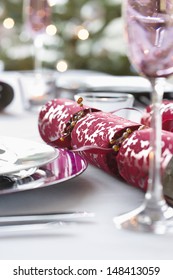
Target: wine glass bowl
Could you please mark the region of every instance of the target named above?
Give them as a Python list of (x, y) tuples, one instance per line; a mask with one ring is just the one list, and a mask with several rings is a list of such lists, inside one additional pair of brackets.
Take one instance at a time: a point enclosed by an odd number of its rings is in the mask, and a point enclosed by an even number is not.
[(51, 20), (51, 8), (49, 4), (48, 0), (24, 0), (23, 7), (23, 17), (25, 28), (31, 38), (32, 38), (34, 47), (34, 68), (36, 71), (41, 69), (42, 68), (42, 64), (40, 58), (40, 50), (42, 49), (44, 40), (43, 38), (46, 33), (46, 29), (49, 24), (50, 26)]
[(129, 57), (135, 67), (139, 73), (151, 78), (152, 77), (164, 77), (169, 75), (173, 73), (172, 66), (173, 64), (171, 58), (173, 55), (172, 41), (173, 29), (173, 23), (172, 10), (173, 8), (168, 6), (168, 1), (162, 0), (146, 1), (146, 4), (141, 1), (134, 1), (132, 0), (128, 2), (126, 7), (124, 3), (125, 32), (125, 34), (128, 44)]
[(114, 218), (114, 222), (117, 227), (135, 231), (148, 232), (158, 234), (173, 233), (173, 208), (168, 206), (164, 198), (161, 174), (162, 130), (160, 108), (163, 97), (164, 89), (164, 84), (165, 78), (173, 73), (173, 2), (168, 0), (149, 0), (145, 1), (141, 0), (123, 0), (123, 13), (125, 29), (125, 35), (127, 43), (129, 59), (136, 70), (150, 81), (152, 90), (151, 95), (152, 107), (153, 105), (150, 138), (150, 151), (147, 156), (149, 160), (148, 185), (143, 204), (138, 208), (126, 214)]
[(38, 34), (42, 34), (46, 32), (45, 31), (46, 27), (50, 24), (50, 20), (51, 10), (47, 0), (25, 0), (25, 5), (26, 25), (28, 29), (29, 32), (31, 32), (31, 36), (34, 37), (38, 35)]

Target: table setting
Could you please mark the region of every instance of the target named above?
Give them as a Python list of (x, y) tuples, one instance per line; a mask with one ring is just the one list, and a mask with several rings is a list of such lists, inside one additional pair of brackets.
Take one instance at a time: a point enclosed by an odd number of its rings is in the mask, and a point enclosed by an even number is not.
[[(0, 145), (0, 259), (135, 259), (172, 259), (173, 205), (173, 158), (172, 99), (173, 85), (167, 77), (171, 76), (172, 63), (162, 54), (162, 50), (170, 58), (171, 52), (169, 34), (172, 22), (170, 5), (158, 7), (158, 3), (143, 5), (137, 1), (126, 0), (123, 4), (123, 13), (125, 24), (129, 59), (139, 74), (135, 76), (115, 76), (96, 71), (71, 69), (62, 74), (55, 71), (42, 71), (37, 57), (35, 57), (35, 69), (29, 72), (21, 71), (1, 71), (0, 114), (0, 124), (1, 130)], [(141, 35), (139, 39), (145, 43), (143, 46), (133, 34), (140, 31)], [(37, 90), (35, 84), (35, 75), (40, 78)], [(49, 72), (51, 80), (42, 77)], [(143, 26), (147, 26), (148, 34)]]
[[(5, 250), (5, 244), (11, 240), (13, 248), (19, 247), (19, 250), (11, 255), (15, 259), (23, 254), (32, 258), (35, 253), (38, 257), (61, 258), (75, 258), (80, 256), (84, 258), (99, 258), (99, 253), (102, 258), (112, 258), (119, 257), (124, 258), (131, 257), (126, 248), (133, 246), (133, 241), (125, 248), (120, 252), (115, 253), (115, 248), (120, 248), (117, 244), (117, 237), (124, 243), (123, 237), (129, 238), (133, 240), (132, 235), (116, 229), (113, 222), (113, 217), (118, 213), (133, 209), (134, 205), (139, 205), (144, 195), (144, 192), (128, 183), (124, 180), (105, 171), (88, 162), (88, 158), (79, 154), (83, 153), (86, 154), (90, 151), (72, 151), (81, 147), (75, 147), (67, 149), (63, 145), (69, 141), (60, 141), (61, 146), (57, 151), (62, 154), (59, 159), (59, 164), (56, 160), (43, 165), (40, 172), (39, 168), (32, 174), (28, 176), (32, 178), (32, 182), (19, 179), (22, 184), (17, 184), (18, 188), (10, 183), (10, 188), (2, 188), (0, 198), (1, 215), (15, 218), (21, 215), (29, 217), (35, 215), (45, 215), (54, 213), (79, 214), (84, 216), (72, 220), (67, 216), (69, 222), (64, 222), (63, 226), (50, 226), (42, 227), (42, 221), (37, 224), (34, 221), (34, 228), (32, 228), (31, 221), (25, 225), (26, 230), (16, 230), (16, 223), (9, 227), (6, 222), (1, 234), (4, 245), (1, 242), (2, 256), (8, 257), (8, 245)], [(34, 110), (34, 113), (23, 108), (21, 94), (18, 87), (15, 87), (15, 96), (11, 104), (1, 111), (1, 123), (2, 135), (7, 135), (7, 138), (14, 137), (30, 143), (34, 140), (49, 147), (50, 151), (54, 151), (55, 147), (45, 144), (45, 139), (41, 137), (38, 124), (42, 127), (40, 115), (43, 119), (42, 111), (38, 112)], [(142, 125), (139, 121), (142, 117), (141, 113), (135, 110), (125, 109), (132, 115), (131, 119), (122, 124), (120, 121), (122, 117), (110, 116), (114, 121), (118, 119), (120, 123), (119, 129), (131, 128), (136, 129)], [(46, 240), (45, 251), (34, 253), (28, 246), (32, 239), (39, 244)], [(72, 104), (73, 109), (79, 111), (84, 110), (85, 106), (84, 99), (82, 107), (74, 98), (74, 93), (67, 103), (68, 105)], [(64, 99), (61, 96), (48, 102), (50, 109), (53, 103), (57, 114), (59, 106), (64, 106)], [(150, 239), (152, 244), (154, 240), (157, 248), (158, 239), (145, 235), (134, 235), (135, 241), (137, 237), (137, 243), (143, 241)], [(136, 247), (134, 255), (143, 257), (149, 255), (155, 259), (156, 255), (154, 250), (149, 252), (146, 250), (140, 252)], [(165, 247), (165, 256), (170, 255), (170, 259), (172, 254), (167, 252), (166, 248), (170, 246), (170, 237), (162, 239)], [(9, 76), (15, 85), (15, 80), (19, 73), (5, 73), (6, 81)], [(45, 181), (45, 173), (47, 169), (57, 175), (58, 179), (54, 176)], [(60, 249), (57, 253), (51, 249), (54, 244), (53, 239), (55, 239)], [(101, 253), (100, 249), (100, 244), (105, 244), (109, 249)], [(85, 250), (80, 251), (80, 246), (74, 247), (77, 242), (84, 244)], [(110, 147), (103, 147), (106, 151), (102, 151), (105, 159), (105, 152), (110, 154)], [(72, 250), (70, 254), (64, 248), (66, 242)], [(94, 109), (93, 114), (98, 115), (101, 109)], [(15, 113), (16, 104), (22, 110)], [(92, 153), (98, 153), (96, 146)], [(110, 237), (106, 241), (103, 237), (106, 235)], [(45, 112), (44, 107), (49, 106), (45, 104), (41, 109)], [(111, 113), (106, 112), (102, 115), (104, 116)], [(46, 133), (47, 136), (51, 136), (50, 133)], [(8, 124), (9, 129), (5, 130)], [(95, 245), (95, 249), (90, 249)], [(68, 121), (64, 120), (65, 125)], [(41, 236), (38, 242), (38, 236)], [(77, 167), (76, 162), (80, 165)], [(60, 101), (60, 105), (56, 104)]]

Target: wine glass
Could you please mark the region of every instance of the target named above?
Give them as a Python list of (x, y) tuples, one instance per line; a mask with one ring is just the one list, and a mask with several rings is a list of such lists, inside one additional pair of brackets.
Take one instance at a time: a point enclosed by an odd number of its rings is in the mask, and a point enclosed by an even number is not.
[(153, 109), (151, 127), (151, 134), (150, 141), (151, 149), (149, 155), (149, 173), (148, 186), (143, 204), (138, 208), (126, 214), (114, 218), (114, 222), (117, 228), (129, 229), (129, 230), (145, 232), (151, 232), (157, 234), (173, 233), (173, 209), (166, 204), (163, 193), (163, 188), (161, 180), (161, 137), (162, 131), (161, 116), (159, 110), (163, 98), (165, 78), (173, 73), (173, 0), (123, 0), (123, 15), (125, 27), (125, 34), (127, 42), (129, 59), (138, 72), (148, 78), (151, 83), (151, 97)]
[(51, 13), (52, 15), (51, 7), (49, 4), (49, 0), (24, 0), (23, 5), (23, 15), (24, 19), (25, 29), (33, 40), (34, 50), (34, 71), (25, 71), (21, 73), (20, 82), (21, 88), (24, 93), (24, 108), (28, 110), (33, 109), (37, 112), (40, 110), (40, 106), (44, 105), (49, 99), (55, 98), (56, 90), (56, 86), (55, 73), (49, 69), (44, 69), (42, 63), (42, 59), (40, 59), (42, 49), (46, 33), (46, 28), (51, 22)]
[(41, 69), (42, 67), (41, 61), (39, 57), (40, 55), (40, 51), (43, 46), (43, 39), (45, 34), (46, 28), (49, 25), (51, 21), (51, 8), (49, 4), (48, 0), (24, 0), (23, 9), (23, 13), (26, 30), (27, 30), (33, 40), (34, 48), (34, 68), (36, 71)]

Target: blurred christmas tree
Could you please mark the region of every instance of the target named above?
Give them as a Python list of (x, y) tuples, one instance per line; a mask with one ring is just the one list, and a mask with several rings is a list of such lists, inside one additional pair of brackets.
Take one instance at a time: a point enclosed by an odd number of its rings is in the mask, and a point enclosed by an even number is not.
[[(61, 66), (68, 69), (84, 69), (100, 71), (116, 75), (127, 75), (132, 74), (125, 50), (123, 39), (123, 32), (121, 14), (121, 0), (49, 0), (52, 11), (52, 22), (44, 39), (44, 47), (40, 53), (40, 59), (42, 59), (44, 66), (53, 69), (62, 69)], [(0, 21), (1, 19), (0, 32), (1, 36), (0, 43), (0, 58), (5, 70), (24, 70), (33, 68), (33, 42), (29, 35), (26, 31), (23, 18), (23, 0), (1, 0), (0, 5)]]

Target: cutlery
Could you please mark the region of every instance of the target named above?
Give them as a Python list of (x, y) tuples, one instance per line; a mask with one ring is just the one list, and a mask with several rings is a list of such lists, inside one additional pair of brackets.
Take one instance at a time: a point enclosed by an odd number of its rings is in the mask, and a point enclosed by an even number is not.
[(82, 211), (84, 212), (65, 212), (41, 214), (17, 215), (12, 215), (0, 216), (0, 233), (6, 231), (36, 230), (45, 229), (53, 227), (60, 226), (67, 224), (80, 222), (87, 221), (87, 218), (92, 218), (96, 215), (94, 213), (88, 212)]

